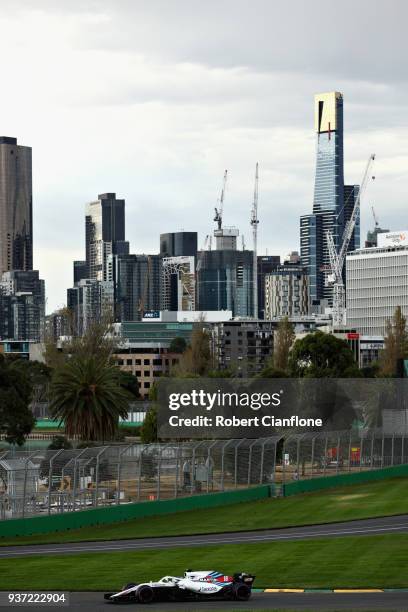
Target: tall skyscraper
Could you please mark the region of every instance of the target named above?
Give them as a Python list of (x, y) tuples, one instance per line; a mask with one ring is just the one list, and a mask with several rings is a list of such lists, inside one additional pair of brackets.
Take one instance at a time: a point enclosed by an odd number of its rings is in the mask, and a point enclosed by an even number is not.
[(98, 195), (98, 200), (92, 202), (87, 205), (85, 223), (86, 245), (87, 278), (103, 281), (108, 280), (108, 259), (111, 254), (126, 255), (129, 253), (129, 243), (125, 241), (125, 199), (116, 199), (116, 193), (106, 193)]
[[(330, 264), (326, 233), (332, 233), (335, 246), (339, 250), (342, 240), (346, 222), (350, 218), (358, 192), (358, 186), (344, 186), (343, 111), (343, 95), (337, 91), (315, 95), (315, 129), (317, 140), (316, 172), (315, 177), (313, 208), (312, 214), (302, 216), (300, 220), (300, 242), (302, 263), (307, 269), (309, 276), (309, 292), (312, 306), (326, 299), (329, 305), (332, 301), (332, 287), (325, 282), (330, 269)], [(349, 250), (359, 247), (360, 225), (358, 219)]]
[(32, 152), (31, 147), (17, 145), (17, 138), (1, 136), (0, 141), (0, 275), (4, 272), (12, 270), (31, 270), (33, 266), (32, 206)]
[(113, 265), (116, 257), (129, 255), (129, 244), (125, 239), (125, 200), (116, 198), (116, 193), (106, 193), (98, 195), (99, 199), (86, 205), (85, 226), (85, 243), (86, 261), (74, 261), (74, 287), (67, 289), (67, 304), (73, 315), (74, 325), (74, 332), (79, 335), (84, 333), (92, 322), (103, 320), (115, 320), (115, 285)]

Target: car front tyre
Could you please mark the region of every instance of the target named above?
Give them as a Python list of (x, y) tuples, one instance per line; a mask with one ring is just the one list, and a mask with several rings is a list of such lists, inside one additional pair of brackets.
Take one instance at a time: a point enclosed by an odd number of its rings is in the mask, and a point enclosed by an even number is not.
[(148, 604), (152, 602), (154, 598), (154, 593), (153, 589), (149, 586), (145, 585), (147, 586), (143, 586), (138, 589), (137, 594), (137, 598), (140, 603), (144, 604)]

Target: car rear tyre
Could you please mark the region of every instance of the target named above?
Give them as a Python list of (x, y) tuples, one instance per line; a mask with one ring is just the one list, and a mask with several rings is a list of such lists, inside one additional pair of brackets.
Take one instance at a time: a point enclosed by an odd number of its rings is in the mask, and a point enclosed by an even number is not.
[(146, 586), (139, 587), (141, 588), (137, 591), (137, 597), (139, 602), (144, 604), (148, 604), (152, 602), (154, 598), (154, 593), (153, 589), (149, 586), (146, 585)]
[(249, 588), (244, 584), (237, 584), (235, 585), (234, 586), (234, 591), (233, 595), (235, 600), (244, 601), (248, 600), (250, 596), (251, 592)]

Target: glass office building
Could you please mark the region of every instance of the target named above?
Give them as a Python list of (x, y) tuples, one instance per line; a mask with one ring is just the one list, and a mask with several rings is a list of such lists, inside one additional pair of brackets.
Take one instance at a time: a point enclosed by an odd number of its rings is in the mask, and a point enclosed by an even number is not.
[(109, 264), (112, 268), (112, 274), (111, 279), (114, 286), (115, 321), (138, 321), (142, 318), (144, 311), (159, 310), (161, 305), (160, 300), (162, 259), (160, 255), (130, 254), (121, 256), (113, 255), (109, 260)]
[[(346, 223), (350, 218), (358, 192), (358, 186), (344, 186), (343, 110), (343, 96), (338, 91), (315, 95), (315, 130), (317, 138), (316, 165), (313, 206), (313, 213), (302, 216), (300, 220), (300, 242), (302, 263), (307, 269), (309, 276), (309, 287), (311, 304), (317, 304), (322, 300), (326, 300), (329, 305), (332, 301), (332, 287), (327, 285), (326, 280), (330, 263), (327, 242), (327, 232), (332, 233), (337, 250), (340, 248)], [(349, 250), (359, 247), (360, 225), (358, 219)]]
[(11, 270), (31, 270), (33, 266), (32, 194), (32, 152), (31, 147), (17, 145), (17, 138), (1, 136), (0, 141), (0, 275), (4, 272)]
[(253, 251), (219, 250), (210, 251), (202, 251), (199, 255), (201, 265), (197, 277), (199, 310), (208, 311), (232, 310), (233, 317), (253, 317)]

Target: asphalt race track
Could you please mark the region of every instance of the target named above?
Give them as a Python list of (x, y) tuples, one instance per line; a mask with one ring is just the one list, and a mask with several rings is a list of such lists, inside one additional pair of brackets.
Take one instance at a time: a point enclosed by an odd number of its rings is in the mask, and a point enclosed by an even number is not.
[[(373, 611), (377, 610), (408, 611), (408, 592), (368, 593), (339, 594), (333, 593), (308, 593), (302, 594), (280, 593), (275, 594), (263, 593), (254, 593), (248, 602), (235, 602), (211, 601), (192, 603), (162, 603), (146, 605), (132, 604), (114, 605), (103, 601), (103, 593), (94, 593), (79, 592), (70, 594), (70, 607), (49, 608), (53, 610), (60, 609), (91, 612), (108, 612), (118, 610), (140, 612), (169, 612), (195, 612), (207, 610), (212, 611), (239, 611), (288, 609), (295, 610), (356, 610)], [(30, 607), (31, 610), (44, 611), (47, 607)]]
[(31, 555), (54, 555), (77, 554), (83, 552), (114, 552), (133, 551), (160, 548), (190, 547), (211, 545), (303, 540), (311, 538), (320, 538), (353, 536), (376, 535), (391, 533), (408, 533), (408, 515), (399, 515), (392, 517), (384, 517), (329, 524), (257, 531), (237, 532), (188, 536), (161, 537), (93, 542), (83, 542), (52, 544), (8, 546), (0, 547), (0, 558), (10, 558)]

